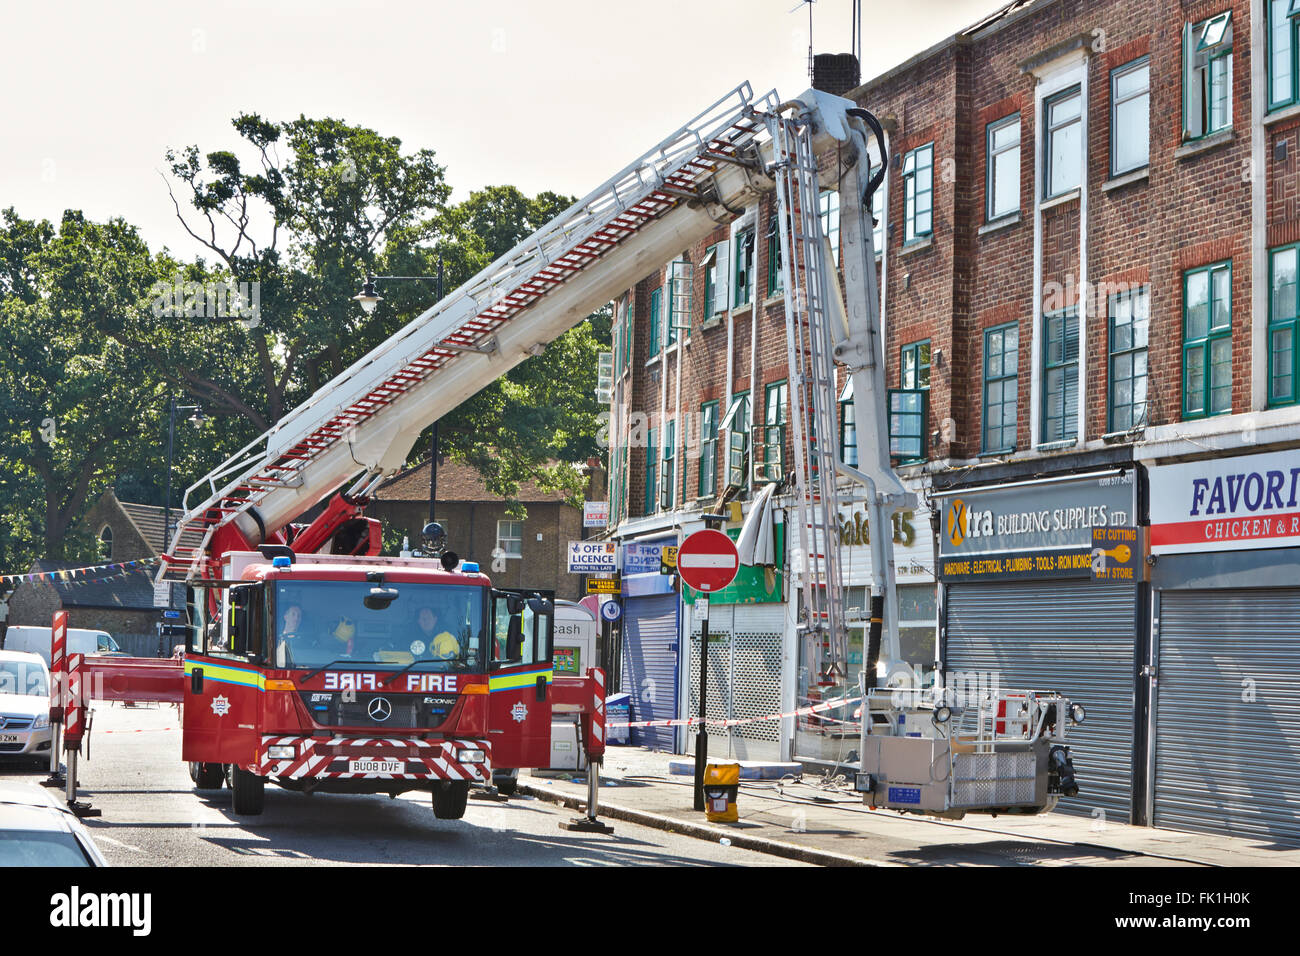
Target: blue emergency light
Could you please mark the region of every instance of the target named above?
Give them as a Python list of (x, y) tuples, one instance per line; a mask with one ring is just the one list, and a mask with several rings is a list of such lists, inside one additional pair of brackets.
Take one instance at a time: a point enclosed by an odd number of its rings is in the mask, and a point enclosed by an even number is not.
[(468, 574), (475, 573), (479, 573), (479, 564), (475, 562), (467, 562), (462, 562), (461, 571)]
[(287, 568), (291, 566), (292, 562), (291, 558), (281, 555), (283, 556), (277, 556), (272, 559), (272, 564), (273, 568)]

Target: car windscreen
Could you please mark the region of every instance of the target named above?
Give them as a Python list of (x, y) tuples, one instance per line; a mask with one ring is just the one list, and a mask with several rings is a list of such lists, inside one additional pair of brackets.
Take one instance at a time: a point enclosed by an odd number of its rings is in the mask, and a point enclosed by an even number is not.
[(88, 867), (93, 865), (73, 834), (38, 830), (14, 830), (0, 829), (0, 867)]
[(274, 584), (272, 667), (313, 668), (353, 663), (380, 670), (396, 670), (418, 662), (422, 672), (483, 670), (486, 639), (484, 620), (484, 588), (414, 583), (387, 583), (381, 587), (398, 595), (386, 608), (367, 608), (363, 600), (377, 585), (367, 582), (327, 581), (296, 581), (279, 579)]
[(48, 697), (49, 687), (45, 668), (35, 662), (12, 660), (0, 660), (0, 694), (26, 695)]

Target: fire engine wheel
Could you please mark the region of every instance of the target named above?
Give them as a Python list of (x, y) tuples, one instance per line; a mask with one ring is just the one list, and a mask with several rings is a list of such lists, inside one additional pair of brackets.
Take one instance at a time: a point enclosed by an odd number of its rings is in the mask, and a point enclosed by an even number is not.
[(518, 779), (517, 770), (507, 774), (494, 775), (493, 780), (493, 784), (501, 795), (508, 797), (513, 796), (517, 793)]
[(433, 807), (436, 819), (461, 819), (464, 815), (467, 805), (469, 786), (469, 781), (458, 781), (449, 783), (436, 789), (433, 794)]
[(197, 790), (221, 789), (225, 777), (223, 765), (216, 763), (207, 763), (189, 762), (190, 775)]
[(257, 815), (263, 813), (265, 794), (265, 778), (253, 774), (238, 766), (233, 766), (231, 776), (231, 787), (233, 794), (233, 811), (239, 815)]

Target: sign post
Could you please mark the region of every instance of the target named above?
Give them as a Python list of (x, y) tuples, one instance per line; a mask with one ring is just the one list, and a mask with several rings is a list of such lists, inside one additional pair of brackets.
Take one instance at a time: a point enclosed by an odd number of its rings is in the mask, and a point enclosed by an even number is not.
[(694, 787), (694, 810), (705, 811), (703, 783), (707, 759), (706, 701), (707, 697), (707, 659), (709, 635), (708, 618), (708, 595), (725, 588), (732, 583), (739, 568), (739, 555), (735, 545), (728, 536), (712, 526), (726, 518), (721, 515), (704, 515), (708, 529), (688, 535), (677, 553), (677, 569), (683, 582), (703, 594), (700, 670), (699, 707), (700, 724), (697, 736)]

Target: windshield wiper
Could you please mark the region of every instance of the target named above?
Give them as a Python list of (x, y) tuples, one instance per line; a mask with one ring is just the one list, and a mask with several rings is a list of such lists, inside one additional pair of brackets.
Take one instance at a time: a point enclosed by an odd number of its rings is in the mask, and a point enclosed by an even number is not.
[(307, 681), (328, 668), (341, 663), (356, 663), (350, 658), (345, 658), (332, 661), (312, 671), (300, 680)]

